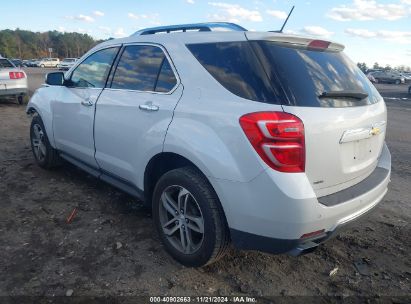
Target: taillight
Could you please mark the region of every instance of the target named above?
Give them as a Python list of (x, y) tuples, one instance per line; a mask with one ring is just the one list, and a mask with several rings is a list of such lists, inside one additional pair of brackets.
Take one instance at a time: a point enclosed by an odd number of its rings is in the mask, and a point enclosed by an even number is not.
[(25, 78), (25, 73), (23, 72), (9, 72), (9, 78), (12, 79), (20, 79)]
[(240, 124), (248, 139), (260, 157), (272, 168), (278, 171), (285, 172), (305, 172), (305, 151), (304, 126), (301, 120), (297, 117), (291, 114), (282, 112), (257, 112), (244, 115), (240, 119)]
[(308, 44), (307, 48), (309, 49), (316, 50), (324, 50), (328, 48), (331, 43), (332, 42), (321, 40), (313, 40)]

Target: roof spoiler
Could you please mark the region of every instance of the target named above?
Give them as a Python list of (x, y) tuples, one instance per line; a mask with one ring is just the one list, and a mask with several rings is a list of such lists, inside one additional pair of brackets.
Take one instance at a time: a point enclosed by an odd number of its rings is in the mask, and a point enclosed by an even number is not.
[(314, 50), (320, 50), (334, 52), (340, 52), (344, 50), (344, 45), (335, 42), (306, 37), (301, 36), (284, 34), (280, 33), (272, 32), (263, 33), (255, 32), (247, 32), (246, 35), (247, 39), (252, 41), (255, 40), (262, 40), (271, 41), (279, 45), (287, 47), (302, 48)]

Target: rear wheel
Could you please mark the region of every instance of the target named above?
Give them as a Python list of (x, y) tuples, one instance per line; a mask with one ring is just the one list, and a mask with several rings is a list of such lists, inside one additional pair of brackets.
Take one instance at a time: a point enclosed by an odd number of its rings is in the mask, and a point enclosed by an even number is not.
[(408, 90), (408, 93), (411, 94), (411, 85)]
[(192, 167), (185, 167), (170, 171), (163, 175), (156, 185), (153, 196), (153, 216), (156, 227), (167, 252), (176, 260), (185, 266), (198, 267), (212, 263), (225, 255), (229, 242), (228, 230), (223, 211), (217, 196), (209, 183), (203, 175)]
[(22, 105), (24, 102), (24, 96), (20, 95), (18, 97), (17, 95), (17, 100), (20, 105)]
[(40, 116), (37, 115), (33, 117), (30, 129), (30, 136), (32, 151), (35, 159), (38, 165), (43, 168), (48, 169), (55, 167), (59, 164), (59, 157), (57, 151), (51, 146), (47, 136), (43, 122)]

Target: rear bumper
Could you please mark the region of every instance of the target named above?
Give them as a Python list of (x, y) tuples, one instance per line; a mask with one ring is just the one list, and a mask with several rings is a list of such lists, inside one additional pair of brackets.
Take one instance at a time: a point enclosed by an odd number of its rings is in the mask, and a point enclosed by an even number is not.
[[(338, 193), (333, 197), (317, 198), (305, 174), (280, 174), (272, 170), (267, 170), (248, 183), (242, 183), (218, 180), (211, 180), (222, 203), (231, 232), (231, 237), (235, 246), (241, 249), (256, 250), (277, 254), (286, 253), (297, 255), (311, 251), (321, 243), (327, 240), (343, 227), (371, 211), (383, 198), (387, 191), (391, 170), (391, 156), (385, 144), (377, 166), (378, 171), (385, 173), (377, 179), (370, 174), (371, 182), (364, 181)], [(304, 234), (320, 230), (325, 230), (322, 234), (310, 239), (300, 239)], [(330, 206), (324, 205), (325, 201), (331, 202)]]
[(374, 208), (382, 199), (386, 192), (386, 190), (381, 197), (362, 210), (352, 215), (351, 219), (349, 220), (342, 221), (336, 225), (334, 229), (327, 231), (312, 238), (301, 239), (282, 239), (266, 237), (233, 229), (230, 229), (231, 237), (234, 244), (238, 249), (247, 250), (255, 250), (273, 254), (278, 254), (287, 253), (293, 256), (297, 256), (313, 252), (319, 245), (325, 242), (333, 237), (343, 230), (348, 229), (351, 223), (360, 217), (364, 217), (374, 210)]
[(26, 95), (28, 91), (27, 88), (15, 88), (11, 89), (0, 89), (0, 96), (11, 96), (22, 95)]

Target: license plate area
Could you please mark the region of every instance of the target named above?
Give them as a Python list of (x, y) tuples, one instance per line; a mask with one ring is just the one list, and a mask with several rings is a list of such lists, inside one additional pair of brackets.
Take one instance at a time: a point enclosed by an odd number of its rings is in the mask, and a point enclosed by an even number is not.
[(370, 167), (377, 162), (382, 146), (382, 135), (372, 136), (372, 137), (340, 144), (340, 151), (342, 168), (344, 173), (348, 174), (356, 172), (360, 172)]

